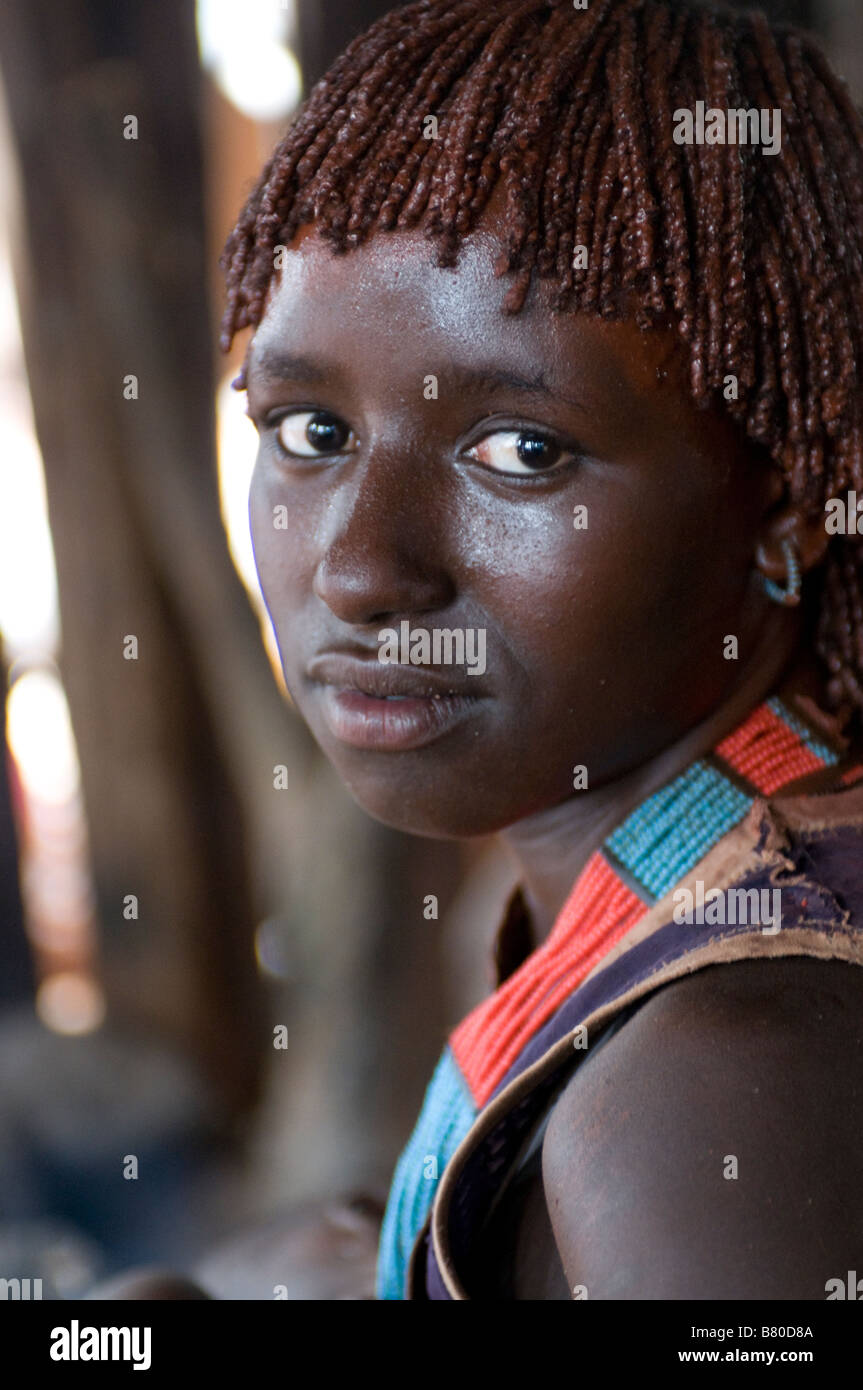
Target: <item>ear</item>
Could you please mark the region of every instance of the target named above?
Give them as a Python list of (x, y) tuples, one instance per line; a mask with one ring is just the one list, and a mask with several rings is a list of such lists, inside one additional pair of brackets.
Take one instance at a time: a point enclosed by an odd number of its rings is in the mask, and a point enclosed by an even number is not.
[(808, 518), (798, 505), (785, 504), (772, 509), (764, 518), (755, 551), (756, 565), (766, 577), (778, 583), (786, 578), (786, 562), (782, 547), (783, 541), (791, 540), (795, 546), (801, 571), (805, 573), (818, 565), (824, 557), (831, 538), (826, 529), (824, 515)]

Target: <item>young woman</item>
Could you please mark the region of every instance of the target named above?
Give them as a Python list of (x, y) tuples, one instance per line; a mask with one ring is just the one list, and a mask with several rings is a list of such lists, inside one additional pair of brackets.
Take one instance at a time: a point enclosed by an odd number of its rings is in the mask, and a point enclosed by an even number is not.
[(519, 863), (520, 881), (497, 939), (498, 988), (450, 1036), (394, 1180), (379, 1250), (379, 1298), (822, 1298), (863, 1259), (863, 1037), (863, 784), (858, 767), (863, 702), (863, 596), (855, 501), (863, 496), (859, 370), (863, 327), (863, 142), (858, 114), (813, 41), (764, 21), (662, 0), (424, 0), (395, 10), (355, 41), (313, 92), (264, 171), (227, 246), (226, 348), (240, 328), (255, 328), (241, 380), (261, 441), (249, 505), (259, 575), (294, 702), (355, 797), (374, 817), (420, 835), (455, 837), (499, 833)]

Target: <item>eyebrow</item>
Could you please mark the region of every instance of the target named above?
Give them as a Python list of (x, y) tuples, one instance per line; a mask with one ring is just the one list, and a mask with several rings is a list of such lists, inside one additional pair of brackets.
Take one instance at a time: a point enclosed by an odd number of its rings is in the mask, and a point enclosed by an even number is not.
[(247, 375), (262, 376), (271, 380), (288, 380), (302, 384), (315, 385), (324, 383), (332, 379), (333, 373), (331, 369), (309, 358), (285, 352), (277, 348), (265, 348), (258, 355), (252, 354), (249, 362)]
[[(503, 389), (516, 390), (563, 402), (580, 410), (585, 410), (582, 402), (548, 386), (542, 368), (532, 377), (523, 376), (509, 369), (494, 367), (471, 367), (449, 364), (446, 371), (456, 385), (464, 389), (491, 391)], [(321, 385), (333, 380), (335, 373), (330, 367), (313, 359), (274, 347), (263, 349), (260, 354), (251, 358), (248, 374), (276, 381), (289, 381), (303, 385)]]
[(542, 396), (554, 400), (562, 401), (580, 410), (585, 408), (581, 402), (549, 386), (546, 381), (544, 372), (541, 368), (534, 377), (524, 377), (513, 371), (497, 367), (479, 368), (468, 368), (453, 366), (451, 370), (453, 378), (461, 385), (471, 388), (492, 391), (499, 389), (517, 390)]

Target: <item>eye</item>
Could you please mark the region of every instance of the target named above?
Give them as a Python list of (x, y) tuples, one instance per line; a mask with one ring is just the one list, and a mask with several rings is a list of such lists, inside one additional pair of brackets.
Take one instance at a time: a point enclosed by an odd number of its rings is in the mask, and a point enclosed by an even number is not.
[(573, 453), (566, 450), (558, 440), (537, 430), (525, 429), (516, 430), (504, 429), (490, 432), (478, 444), (467, 450), (468, 456), (473, 458), (496, 471), (524, 476), (550, 470), (563, 458), (574, 457)]
[(328, 454), (343, 452), (348, 441), (351, 437), (351, 431), (339, 418), (324, 410), (301, 410), (282, 416), (278, 423), (276, 432), (279, 445), (287, 454), (300, 457), (317, 457)]

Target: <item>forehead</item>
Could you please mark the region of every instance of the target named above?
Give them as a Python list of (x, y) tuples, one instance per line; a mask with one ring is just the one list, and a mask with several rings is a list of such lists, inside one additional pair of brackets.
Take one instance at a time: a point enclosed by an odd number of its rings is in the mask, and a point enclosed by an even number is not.
[(679, 336), (669, 327), (642, 332), (630, 321), (614, 322), (572, 312), (556, 313), (552, 308), (556, 284), (534, 277), (526, 302), (517, 315), (505, 313), (502, 305), (513, 278), (509, 273), (495, 276), (495, 268), (506, 246), (505, 215), (498, 187), (476, 228), (461, 242), (457, 266), (442, 268), (436, 264), (437, 246), (422, 228), (376, 231), (360, 246), (338, 256), (313, 222), (302, 226), (287, 247), (250, 352), (249, 371), (271, 351), (318, 353), (329, 360), (346, 355), (355, 359), (360, 340), (364, 362), (383, 355), (391, 372), (421, 369), (432, 373), (447, 360), (494, 362), (524, 374), (530, 368), (552, 372), (560, 385), (574, 376), (603, 374), (606, 386), (618, 383), (639, 395), (654, 390), (661, 379), (667, 389), (685, 393), (685, 363)]

